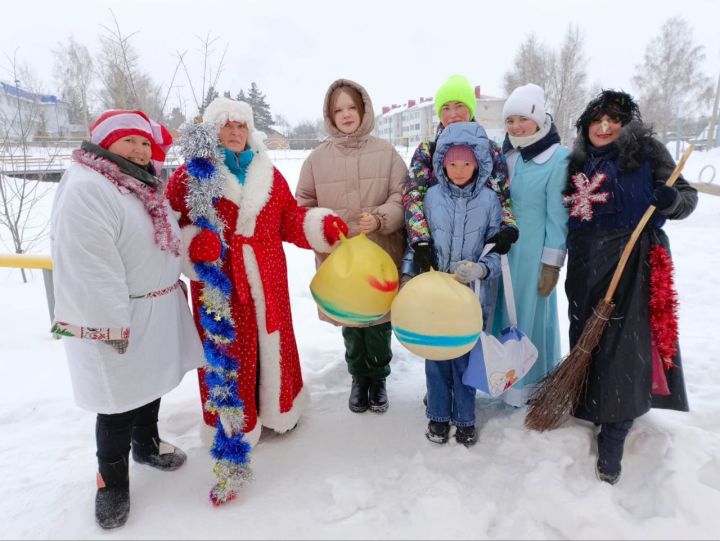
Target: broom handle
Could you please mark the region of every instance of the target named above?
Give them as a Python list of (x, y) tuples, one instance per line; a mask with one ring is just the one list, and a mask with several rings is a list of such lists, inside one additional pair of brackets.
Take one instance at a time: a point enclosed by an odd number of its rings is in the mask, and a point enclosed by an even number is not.
[[(611, 303), (616, 289), (627, 262), (636, 242), (653, 213), (656, 209), (655, 205), (650, 205), (635, 228), (622, 254), (607, 291), (604, 298), (606, 302)], [(688, 158), (694, 149), (694, 145), (690, 144), (686, 149), (677, 164), (671, 175), (665, 183), (666, 186), (672, 186), (679, 177), (684, 166)]]

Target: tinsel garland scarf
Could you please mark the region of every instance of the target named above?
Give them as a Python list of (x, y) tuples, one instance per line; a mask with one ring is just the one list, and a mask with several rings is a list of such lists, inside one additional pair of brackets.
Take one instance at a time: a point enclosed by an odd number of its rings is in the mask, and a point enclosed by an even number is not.
[(168, 211), (161, 189), (149, 187), (141, 181), (122, 172), (117, 164), (86, 150), (77, 149), (72, 152), (72, 160), (88, 167), (102, 175), (117, 186), (121, 193), (131, 193), (140, 200), (153, 223), (154, 235), (154, 240), (161, 250), (180, 256), (180, 239), (173, 234), (168, 217)]
[(651, 269), (650, 273), (649, 294), (650, 322), (653, 340), (666, 370), (673, 366), (672, 359), (677, 352), (678, 330), (678, 321), (677, 317), (678, 305), (678, 297), (674, 287), (673, 270), (672, 260), (667, 250), (662, 245), (655, 245), (649, 250), (648, 261)]
[[(222, 255), (217, 261), (210, 263), (195, 263), (194, 268), (203, 285), (203, 293), (200, 299), (200, 320), (205, 336), (203, 343), (206, 361), (205, 370), (205, 381), (209, 390), (209, 398), (204, 405), (205, 409), (217, 414), (216, 434), (210, 452), (216, 461), (213, 469), (217, 482), (210, 492), (210, 500), (216, 506), (236, 498), (240, 489), (253, 477), (249, 466), (251, 446), (242, 431), (245, 423), (243, 402), (239, 399), (237, 386), (238, 360), (229, 355), (229, 346), (236, 337), (235, 324), (230, 310), (231, 281), (222, 269), (222, 265), (227, 247), (223, 240)], [(187, 161), (188, 180), (186, 201), (192, 223), (201, 229), (208, 229), (222, 238), (225, 225), (216, 213), (214, 203), (223, 195), (222, 179), (217, 177), (215, 163), (222, 163), (224, 156), (218, 149), (217, 130), (212, 124), (202, 123), (189, 126), (184, 130), (181, 140), (181, 150)]]

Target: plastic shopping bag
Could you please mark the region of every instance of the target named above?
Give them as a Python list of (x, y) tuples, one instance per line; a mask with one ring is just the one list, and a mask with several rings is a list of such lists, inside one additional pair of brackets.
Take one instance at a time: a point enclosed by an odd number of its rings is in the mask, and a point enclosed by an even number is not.
[[(468, 365), (462, 377), (462, 382), (466, 385), (473, 387), (494, 397), (498, 396), (506, 391), (528, 373), (538, 357), (537, 349), (527, 336), (517, 326), (517, 319), (511, 278), (507, 256), (502, 254), (501, 259), (504, 293), (508, 310), (510, 326), (503, 330), (497, 338), (483, 331), (479, 339), (470, 353)], [(479, 284), (475, 288), (479, 294)]]
[(462, 382), (466, 385), (473, 387), (494, 397), (498, 396), (506, 391), (526, 374), (537, 360), (538, 350), (525, 334), (516, 327), (507, 327), (497, 338), (484, 332), (470, 353), (468, 365), (462, 377)]

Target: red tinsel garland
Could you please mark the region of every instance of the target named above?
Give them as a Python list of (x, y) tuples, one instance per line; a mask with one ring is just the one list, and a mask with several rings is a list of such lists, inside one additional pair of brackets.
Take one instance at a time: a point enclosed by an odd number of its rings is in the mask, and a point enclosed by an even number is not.
[(667, 250), (662, 245), (656, 245), (651, 248), (648, 258), (651, 269), (650, 273), (649, 296), (650, 321), (653, 340), (663, 361), (666, 370), (672, 366), (672, 359), (677, 352), (678, 330), (678, 299), (673, 277), (674, 270), (672, 260)]

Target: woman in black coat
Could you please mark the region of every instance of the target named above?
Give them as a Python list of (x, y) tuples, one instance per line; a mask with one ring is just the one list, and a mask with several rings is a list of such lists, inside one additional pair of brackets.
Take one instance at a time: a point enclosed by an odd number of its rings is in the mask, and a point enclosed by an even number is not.
[(615, 310), (598, 346), (593, 352), (585, 394), (573, 415), (599, 425), (597, 475), (602, 480), (614, 485), (619, 480), (625, 438), (635, 419), (654, 407), (688, 411), (688, 406), (677, 339), (677, 316), (672, 301), (676, 298), (672, 286), (672, 265), (668, 238), (662, 228), (667, 219), (683, 219), (693, 212), (697, 203), (697, 192), (681, 176), (672, 188), (664, 185), (675, 165), (665, 146), (653, 137), (651, 128), (642, 123), (640, 112), (632, 97), (623, 92), (605, 90), (590, 102), (576, 124), (578, 134), (572, 154), (565, 200), (570, 209), (566, 290), (569, 304), (570, 346), (574, 346), (594, 308), (606, 292), (623, 250), (643, 214), (652, 203), (657, 209), (640, 236), (628, 261), (614, 296)]

